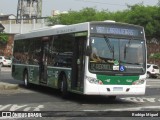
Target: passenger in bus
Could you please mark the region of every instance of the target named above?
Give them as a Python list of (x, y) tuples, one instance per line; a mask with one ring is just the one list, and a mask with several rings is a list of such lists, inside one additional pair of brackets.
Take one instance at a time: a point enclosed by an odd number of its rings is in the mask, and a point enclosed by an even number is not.
[(100, 58), (98, 52), (97, 48), (96, 47), (92, 47), (92, 52), (90, 57), (92, 62), (106, 62)]

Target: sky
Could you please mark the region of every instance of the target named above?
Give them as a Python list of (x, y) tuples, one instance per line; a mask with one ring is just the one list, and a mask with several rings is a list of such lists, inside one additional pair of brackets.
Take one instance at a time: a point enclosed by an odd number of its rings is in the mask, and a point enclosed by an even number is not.
[[(112, 12), (115, 11), (127, 9), (127, 8), (126, 4), (133, 5), (138, 3), (142, 3), (147, 6), (148, 5), (154, 6), (155, 5), (158, 3), (158, 0), (42, 0), (42, 16), (44, 17), (49, 16), (51, 15), (53, 10), (66, 11), (71, 10), (75, 10), (77, 11), (87, 7), (93, 7), (97, 9), (98, 10), (108, 10)], [(18, 0), (0, 0), (0, 13), (7, 14), (12, 14), (16, 15), (17, 13), (17, 8)]]

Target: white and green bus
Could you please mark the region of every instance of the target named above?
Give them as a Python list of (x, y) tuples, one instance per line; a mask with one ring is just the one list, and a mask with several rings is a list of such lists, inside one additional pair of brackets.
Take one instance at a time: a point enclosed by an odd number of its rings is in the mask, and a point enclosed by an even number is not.
[[(23, 80), (25, 86), (29, 86), (31, 84), (35, 84), (49, 87), (59, 89), (61, 92), (63, 97), (67, 96), (68, 92), (72, 92), (80, 94), (89, 95), (102, 95), (109, 96), (114, 99), (118, 95), (141, 95), (145, 94), (146, 82), (146, 42), (144, 28), (140, 26), (122, 23), (107, 21), (102, 22), (87, 22), (78, 24), (70, 25), (61, 25), (49, 27), (44, 29), (36, 30), (28, 33), (16, 35), (14, 40), (13, 57), (12, 70), (12, 74), (13, 78), (19, 80)], [(95, 47), (99, 56), (93, 55), (93, 50)], [(93, 56), (99, 59), (94, 61)]]

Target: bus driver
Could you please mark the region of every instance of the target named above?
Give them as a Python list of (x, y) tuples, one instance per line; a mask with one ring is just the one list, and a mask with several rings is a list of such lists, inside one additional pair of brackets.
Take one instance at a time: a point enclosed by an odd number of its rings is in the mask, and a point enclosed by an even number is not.
[(106, 62), (100, 58), (101, 55), (100, 55), (101, 52), (103, 52), (97, 48), (97, 46), (100, 47), (100, 46), (97, 45), (96, 47), (95, 43), (92, 43), (92, 52), (90, 57), (91, 58), (91, 62)]

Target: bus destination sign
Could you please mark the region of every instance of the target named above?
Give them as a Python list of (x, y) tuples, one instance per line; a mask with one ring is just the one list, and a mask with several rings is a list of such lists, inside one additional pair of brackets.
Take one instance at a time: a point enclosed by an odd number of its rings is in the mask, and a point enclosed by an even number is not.
[(111, 25), (91, 25), (91, 33), (107, 34), (120, 35), (128, 36), (132, 36), (143, 37), (143, 29), (139, 27), (132, 27), (125, 25), (115, 25), (117, 26)]
[(138, 31), (130, 29), (119, 28), (107, 27), (96, 27), (97, 34), (98, 33), (102, 33), (113, 34), (124, 35), (128, 35), (137, 36), (138, 35)]

